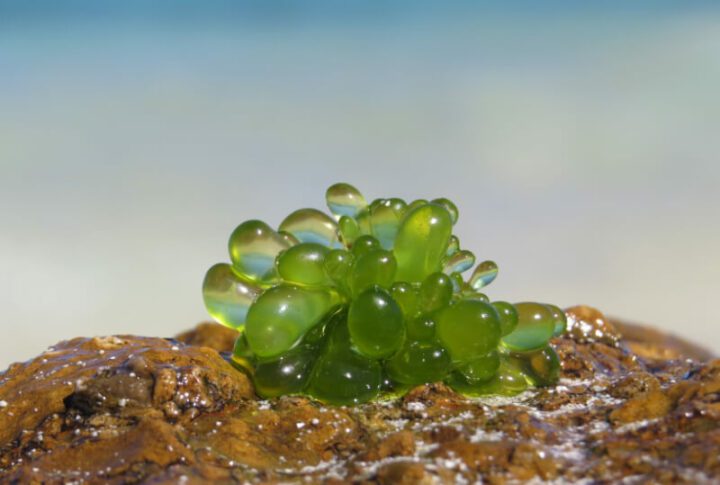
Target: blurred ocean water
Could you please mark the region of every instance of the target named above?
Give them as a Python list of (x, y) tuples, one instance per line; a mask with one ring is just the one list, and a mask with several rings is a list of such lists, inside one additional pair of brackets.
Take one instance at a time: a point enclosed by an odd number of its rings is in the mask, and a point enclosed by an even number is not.
[(562, 306), (589, 303), (612, 315), (656, 325), (720, 351), (720, 329), (714, 309), (720, 284), (720, 8), (711, 3), (639, 2), (630, 7), (619, 2), (580, 7), (569, 2), (449, 3), (309, 2), (0, 2), (0, 325), (6, 337), (0, 340), (0, 367), (30, 357), (59, 340), (80, 335), (135, 333), (170, 336), (206, 318), (199, 289), (206, 268), (226, 258), (225, 243), (234, 226), (248, 218), (261, 218), (275, 225), (290, 211), (301, 206), (322, 207), (325, 187), (338, 180), (356, 184), (369, 197), (450, 197), (461, 209), (457, 232), (463, 246), (500, 265), (500, 278), (487, 290), (493, 299), (551, 301)]

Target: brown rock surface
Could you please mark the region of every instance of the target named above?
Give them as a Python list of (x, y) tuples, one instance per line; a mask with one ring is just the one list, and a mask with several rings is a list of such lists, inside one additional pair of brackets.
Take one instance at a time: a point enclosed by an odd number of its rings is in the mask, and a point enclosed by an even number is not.
[(351, 408), (325, 406), (298, 396), (265, 401), (257, 399), (246, 376), (229, 365), (221, 352), (232, 348), (233, 332), (207, 323), (172, 340), (128, 336), (72, 340), (59, 344), (29, 362), (14, 364), (0, 375), (0, 483), (168, 483), (301, 482), (450, 483), (482, 480), (495, 484), (530, 480), (612, 482), (626, 478), (632, 483), (720, 483), (720, 361), (708, 360), (708, 352), (663, 334), (613, 322), (589, 307), (569, 308), (570, 326), (567, 335), (553, 341), (563, 363), (562, 378), (556, 387), (530, 391), (513, 398), (465, 399), (440, 383), (416, 388), (401, 399)]

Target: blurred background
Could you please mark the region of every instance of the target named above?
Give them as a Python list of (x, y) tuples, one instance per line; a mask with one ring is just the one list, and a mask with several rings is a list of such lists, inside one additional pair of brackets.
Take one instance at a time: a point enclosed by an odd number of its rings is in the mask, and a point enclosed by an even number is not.
[(351, 182), (369, 197), (452, 198), (462, 211), (456, 231), (463, 246), (500, 265), (500, 277), (487, 291), (493, 299), (550, 301), (565, 307), (586, 302), (611, 315), (663, 328), (720, 351), (720, 327), (715, 299), (720, 291), (720, 9), (717, 2), (547, 2), (404, 2), (36, 1), (0, 2), (0, 367), (29, 358), (63, 338), (121, 333), (171, 336), (207, 318), (199, 291), (205, 270), (216, 262), (227, 260), (226, 240), (237, 223), (259, 217), (276, 226), (289, 211), (305, 206), (324, 208), (325, 187), (337, 181)]

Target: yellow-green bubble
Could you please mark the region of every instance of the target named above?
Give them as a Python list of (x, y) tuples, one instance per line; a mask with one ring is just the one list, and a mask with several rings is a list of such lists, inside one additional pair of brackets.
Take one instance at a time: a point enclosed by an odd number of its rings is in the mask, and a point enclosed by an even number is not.
[(238, 329), (244, 326), (249, 308), (263, 290), (251, 281), (240, 277), (228, 263), (218, 263), (210, 268), (206, 274), (203, 284), (202, 292), (205, 305), (208, 312), (216, 321), (228, 327)]
[(428, 275), (441, 269), (441, 262), (446, 251), (452, 227), (452, 222), (449, 214), (445, 208), (434, 204), (426, 204), (406, 213), (401, 223), (396, 238), (394, 250), (398, 265), (397, 279), (412, 282), (419, 282), (425, 279)]

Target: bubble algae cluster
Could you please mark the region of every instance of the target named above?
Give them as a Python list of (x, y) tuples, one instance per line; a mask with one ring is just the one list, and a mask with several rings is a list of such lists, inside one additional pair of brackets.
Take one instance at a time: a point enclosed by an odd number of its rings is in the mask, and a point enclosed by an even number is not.
[[(218, 263), (208, 270), (203, 285), (203, 297), (209, 314), (220, 323), (240, 331), (233, 353), (233, 362), (251, 376), (259, 395), (266, 398), (289, 394), (304, 394), (330, 404), (363, 403), (383, 395), (397, 395), (419, 384), (443, 381), (465, 395), (516, 394), (531, 386), (552, 385), (558, 378), (559, 360), (548, 340), (566, 330), (565, 314), (554, 305), (529, 302), (515, 303), (492, 301), (481, 291), (494, 280), (499, 270), (493, 261), (476, 263), (474, 253), (461, 248), (458, 238), (451, 233), (459, 213), (450, 199), (418, 200), (408, 203), (398, 198), (378, 199), (368, 204), (362, 194), (350, 184), (338, 183), (327, 189), (326, 200), (332, 216), (315, 209), (299, 209), (285, 218), (276, 230), (260, 220), (247, 220), (234, 230), (229, 241), (230, 263)], [(475, 266), (468, 278), (462, 276)]]

